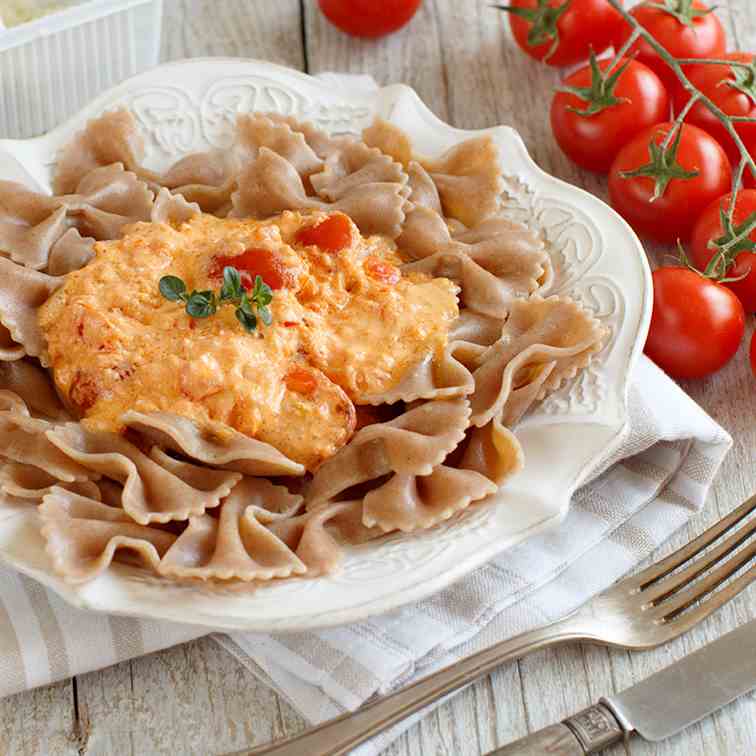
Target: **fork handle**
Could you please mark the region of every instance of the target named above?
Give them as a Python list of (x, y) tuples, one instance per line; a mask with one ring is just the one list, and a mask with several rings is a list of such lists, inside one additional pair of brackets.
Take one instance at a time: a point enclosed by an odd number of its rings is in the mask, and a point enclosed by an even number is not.
[(452, 693), (490, 672), (503, 663), (553, 645), (572, 641), (590, 639), (576, 613), (550, 625), (514, 637), (483, 650), (356, 711), (328, 721), (292, 739), (245, 752), (251, 756), (302, 756), (343, 756), (371, 737), (417, 712), (444, 696)]

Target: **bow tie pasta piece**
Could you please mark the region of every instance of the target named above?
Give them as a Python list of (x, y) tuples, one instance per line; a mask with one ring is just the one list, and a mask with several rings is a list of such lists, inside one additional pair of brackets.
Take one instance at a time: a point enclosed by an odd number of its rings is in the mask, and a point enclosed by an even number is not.
[(0, 181), (0, 253), (18, 263), (37, 270), (45, 268), (52, 247), (61, 238), (68, 228), (66, 211), (57, 199), (31, 191), (22, 185), (14, 182)]
[(367, 426), (356, 433), (352, 440), (335, 455), (324, 462), (314, 475), (306, 496), (308, 509), (335, 498), (351, 487), (394, 473), (429, 474), (462, 440), (469, 421), (469, 406), (465, 399), (455, 399), (424, 402), (390, 421)]
[(32, 465), (13, 462), (6, 462), (0, 466), (0, 492), (9, 496), (41, 502), (44, 496), (52, 492), (56, 487), (65, 489), (77, 494), (97, 500), (100, 500), (100, 489), (94, 481), (88, 480), (65, 483), (41, 469)]
[(209, 152), (191, 154), (178, 161), (158, 181), (163, 187), (167, 187), (177, 196), (181, 196), (192, 205), (196, 204), (205, 212), (224, 215), (230, 207), (231, 195), (236, 186), (236, 179), (239, 169), (239, 160), (235, 152), (226, 150), (216, 150)]
[(239, 169), (239, 160), (234, 151), (224, 150), (214, 150), (207, 152), (189, 154), (172, 165), (160, 179), (160, 185), (179, 192), (181, 187), (196, 185), (211, 187), (223, 187)]
[(45, 496), (39, 510), (42, 523), (42, 533), (46, 541), (46, 550), (52, 561), (55, 571), (71, 583), (85, 582), (104, 572), (114, 560), (140, 564), (156, 571), (160, 560), (177, 538), (174, 534), (155, 528), (134, 523), (123, 510), (58, 487)]
[(339, 211), (348, 215), (365, 235), (380, 234), (393, 238), (399, 235), (405, 216), (406, 189), (403, 183), (377, 182), (357, 185), (347, 191), (336, 201), (331, 203), (307, 196), (301, 177), (290, 163), (264, 146), (258, 156), (239, 176), (239, 189), (232, 196), (233, 210), (231, 214), (235, 217), (266, 218), (287, 210), (315, 209), (328, 212)]
[(411, 402), (421, 399), (443, 399), (467, 395), (474, 391), (475, 385), (471, 372), (456, 356), (457, 345), (453, 342), (449, 342), (441, 354), (433, 353), (428, 355), (407, 372), (400, 382), (388, 390), (380, 394), (361, 396), (361, 403), (370, 405), (393, 404), (400, 401)]
[(205, 432), (191, 419), (168, 413), (152, 413), (146, 414), (130, 411), (121, 416), (122, 424), (139, 432), (142, 436), (163, 448), (182, 454), (191, 459), (216, 468), (233, 471), (252, 476), (302, 476), (305, 471), (304, 466), (291, 460), (271, 445), (249, 437), (224, 425), (222, 435)]
[(416, 261), (405, 264), (403, 270), (450, 278), (460, 285), (462, 302), (469, 308), (494, 317), (505, 318), (511, 303), (516, 298), (529, 296), (550, 283), (552, 277), (550, 260), (542, 241), (526, 227), (502, 217), (487, 218), (472, 229), (463, 228), (453, 231), (435, 208), (437, 201), (430, 178), (422, 167), (413, 162), (410, 167), (411, 206), (397, 243), (400, 251)]
[(437, 188), (445, 215), (457, 220), (469, 227), (478, 224), (487, 217), (497, 212), (500, 206), (500, 197), (504, 189), (501, 166), (497, 148), (491, 137), (487, 135), (470, 139), (452, 147), (437, 159), (422, 161), (422, 165), (432, 178)]
[(138, 178), (136, 174), (125, 169), (121, 162), (112, 165), (96, 168), (85, 175), (77, 185), (74, 193), (57, 198), (67, 209), (80, 231), (99, 240), (117, 239), (125, 226), (140, 221), (149, 221), (153, 210), (154, 194), (145, 183)]
[(56, 426), (45, 420), (31, 417), (23, 400), (11, 391), (1, 391), (0, 396), (1, 407), (0, 414), (0, 457), (25, 465), (32, 465), (55, 479), (67, 483), (79, 482), (98, 477), (54, 446), (45, 434)]
[(301, 122), (293, 117), (271, 112), (263, 115), (275, 123), (287, 125), (293, 132), (302, 134), (307, 145), (311, 148), (315, 155), (325, 163), (337, 163), (344, 143), (352, 138), (343, 136), (333, 137), (310, 122)]
[[(466, 226), (472, 226), (498, 211), (500, 206), (500, 197), (504, 189), (501, 166), (497, 146), (488, 134), (467, 140), (450, 148), (436, 159), (414, 157), (414, 165), (421, 164), (434, 183), (445, 215), (460, 222)], [(405, 166), (411, 174), (413, 167), (413, 150), (409, 139), (400, 128), (381, 119), (377, 119), (362, 133), (365, 143), (380, 150)], [(425, 202), (420, 202), (423, 206), (429, 207)]]
[(243, 162), (256, 159), (261, 148), (269, 149), (284, 158), (303, 179), (323, 170), (323, 162), (308, 144), (303, 134), (293, 130), (290, 124), (279, 120), (273, 120), (265, 114), (239, 114), (236, 125), (237, 130), (235, 148), (241, 153)]
[(270, 514), (269, 510), (287, 513), (297, 510), (303, 498), (289, 494), (285, 487), (275, 485), (265, 479), (247, 478), (236, 485), (224, 501), (218, 519), (206, 515), (191, 518), (188, 526), (163, 557), (158, 568), (160, 574), (171, 577), (209, 579), (266, 580), (304, 574), (307, 570), (306, 566), (286, 544), (265, 526), (266, 511), (271, 518), (287, 516)]
[(362, 522), (367, 527), (378, 527), (384, 532), (399, 530), (407, 532), (431, 527), (465, 509), (471, 504), (495, 493), (506, 480), (521, 470), (524, 464), (524, 455), (519, 442), (510, 431), (496, 421), (483, 428), (474, 428), (468, 431), (466, 439), (451, 453), (444, 463), (437, 466), (427, 475), (395, 474), (384, 483), (366, 494), (363, 501)]
[(177, 226), (190, 220), (202, 211), (197, 203), (189, 202), (181, 194), (172, 194), (167, 188), (162, 188), (155, 198), (150, 215), (150, 221), (154, 223), (164, 223)]
[(237, 473), (202, 468), (201, 473), (192, 467), (172, 466), (168, 469), (140, 451), (137, 447), (118, 434), (87, 431), (77, 423), (69, 423), (47, 431), (47, 438), (69, 459), (92, 471), (107, 477), (123, 485), (122, 505), (127, 514), (134, 520), (143, 525), (187, 519), (204, 513), (206, 509), (216, 507), (242, 476)]
[(37, 270), (47, 268), (49, 273), (57, 275), (82, 267), (92, 256), (92, 239), (82, 238), (78, 231), (100, 240), (117, 238), (125, 225), (150, 219), (154, 196), (147, 185), (118, 163), (108, 166), (95, 168), (81, 178), (70, 194), (52, 197), (34, 192), (12, 182), (0, 182), (0, 253), (25, 266)]
[[(481, 356), (474, 374), (476, 388), (470, 398), (473, 425), (481, 426), (509, 411), (514, 413), (507, 420), (519, 419), (528, 407), (523, 405), (522, 396), (515, 396), (516, 392), (538, 383), (538, 391), (528, 389), (524, 394), (530, 402), (542, 399), (587, 365), (592, 355), (602, 348), (605, 333), (599, 322), (573, 301), (555, 296), (545, 299), (534, 297), (529, 300), (518, 300), (512, 306), (510, 315), (502, 331), (502, 337)], [(506, 409), (511, 401), (518, 405), (516, 411)]]
[(497, 486), (477, 472), (439, 465), (428, 476), (394, 475), (384, 484), (365, 495), (363, 506), (363, 523), (367, 526), (379, 526), (385, 533), (397, 530), (408, 532), (431, 527), (468, 507), (470, 503), (496, 492)]
[(32, 410), (31, 414), (52, 420), (61, 420), (70, 419), (57, 394), (50, 383), (49, 375), (37, 365), (25, 360), (9, 362), (0, 362), (0, 391), (5, 394), (12, 392), (23, 406), (26, 414), (30, 414), (26, 407)]
[[(467, 308), (495, 318), (506, 319), (513, 302), (523, 296), (523, 276), (509, 277), (506, 273), (496, 275), (504, 269), (505, 262), (501, 259), (491, 255), (479, 262), (459, 250), (441, 251), (427, 258), (403, 265), (402, 272), (408, 274), (417, 273), (426, 274), (434, 278), (447, 278), (455, 282), (460, 288), (460, 304)], [(526, 274), (524, 281), (533, 281), (533, 277)], [(490, 265), (492, 269), (487, 269), (481, 262)]]
[(47, 273), (52, 276), (61, 276), (84, 267), (94, 256), (94, 247), (95, 239), (91, 237), (82, 237), (77, 228), (71, 228), (63, 234), (51, 249), (47, 263)]
[(497, 419), (494, 419), (482, 427), (471, 427), (468, 431), (466, 440), (460, 447), (461, 455), (457, 463), (457, 468), (476, 472), (500, 487), (511, 477), (524, 468), (525, 459), (522, 447), (513, 432)]
[(362, 131), (362, 138), (364, 143), (371, 147), (375, 147), (409, 169), (413, 157), (413, 152), (411, 142), (407, 135), (395, 125), (377, 116), (371, 125)]
[(258, 514), (262, 520), (267, 521), (267, 527), (291, 549), (306, 567), (308, 578), (333, 573), (339, 566), (343, 558), (342, 542), (353, 543), (368, 540), (382, 534), (373, 530), (369, 531), (361, 523), (361, 501), (348, 501), (344, 502), (329, 503), (295, 517), (281, 518), (270, 518), (263, 513)]
[(145, 152), (144, 143), (133, 115), (124, 108), (106, 113), (98, 118), (89, 121), (86, 126), (59, 154), (53, 178), (53, 191), (58, 195), (75, 194), (82, 179), (95, 169), (119, 163), (128, 171), (137, 173), (148, 179), (157, 178), (152, 174), (144, 171), (141, 165)]
[(0, 258), (0, 322), (9, 332), (13, 341), (23, 346), (25, 354), (39, 358), (43, 366), (48, 366), (45, 354), (46, 343), (37, 321), (37, 310), (63, 282), (63, 278), (53, 277), (21, 266), (4, 258)]
[[(408, 178), (401, 165), (387, 155), (356, 140), (343, 140), (343, 146), (337, 158), (325, 165), (322, 171), (310, 177), (311, 184), (319, 196), (331, 202), (339, 200), (357, 187), (381, 183), (397, 183), (406, 186)], [(405, 196), (410, 193), (407, 189)]]

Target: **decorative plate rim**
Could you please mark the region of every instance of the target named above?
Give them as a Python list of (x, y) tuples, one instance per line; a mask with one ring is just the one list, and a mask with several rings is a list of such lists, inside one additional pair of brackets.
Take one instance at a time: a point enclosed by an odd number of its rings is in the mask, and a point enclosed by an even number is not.
[[(641, 353), (651, 314), (651, 273), (640, 241), (624, 220), (598, 198), (543, 171), (531, 158), (519, 133), (504, 125), (480, 130), (459, 130), (441, 121), (408, 85), (395, 84), (368, 92), (361, 84), (339, 86), (338, 93), (325, 81), (279, 65), (251, 59), (199, 58), (166, 63), (129, 79), (97, 97), (75, 115), (45, 135), (27, 140), (0, 140), (0, 171), (7, 167), (19, 177), (46, 187), (56, 150), (91, 117), (130, 100), (159, 92), (163, 80), (180, 94), (183, 70), (186, 98), (193, 87), (203, 95), (191, 103), (199, 109), (194, 120), (203, 120), (205, 102), (222, 81), (233, 81), (238, 89), (276, 86), (305, 102), (316, 93), (315, 109), (361, 106), (369, 119), (378, 114), (418, 134), (424, 151), (434, 151), (472, 136), (489, 133), (501, 147), (511, 195), (522, 213), (532, 201), (532, 214), (555, 251), (558, 244), (549, 235), (568, 240), (559, 251), (568, 272), (558, 289), (588, 298), (600, 310), (614, 296), (611, 314), (614, 331), (604, 369), (616, 378), (567, 421), (558, 420), (575, 393), (590, 394), (591, 386), (577, 383), (555, 398), (553, 415), (543, 410), (516, 430), (532, 460), (555, 460), (553, 476), (528, 483), (529, 468), (497, 496), (500, 502), (472, 506), (465, 515), (417, 535), (394, 535), (350, 549), (346, 558), (356, 576), (351, 581), (332, 576), (310, 580), (292, 580), (257, 589), (211, 589), (203, 585), (164, 584), (133, 568), (116, 565), (87, 585), (69, 585), (52, 572), (44, 551), (34, 508), (0, 513), (0, 561), (43, 583), (77, 607), (115, 614), (147, 617), (214, 628), (265, 631), (314, 629), (357, 621), (430, 596), (520, 542), (560, 522), (566, 514), (572, 493), (620, 444), (627, 429), (627, 395), (631, 372)], [(385, 562), (398, 559), (397, 572), (359, 578), (370, 554)], [(588, 444), (583, 455), (567, 466), (557, 450), (569, 438), (571, 453), (579, 444)], [(407, 583), (407, 564), (402, 567), (401, 551), (415, 548), (411, 571), (419, 577)], [(324, 610), (323, 596), (355, 595), (345, 603)], [(279, 605), (298, 595), (303, 601), (303, 611), (282, 611)], [(461, 554), (447, 555), (445, 568), (435, 564), (452, 543)], [(577, 268), (573, 273), (565, 251), (572, 242)], [(573, 226), (581, 232), (574, 240), (566, 232)], [(606, 244), (614, 247), (609, 255), (601, 256)], [(527, 486), (539, 485), (543, 488), (536, 495)], [(229, 83), (228, 101), (234, 103), (233, 88)]]

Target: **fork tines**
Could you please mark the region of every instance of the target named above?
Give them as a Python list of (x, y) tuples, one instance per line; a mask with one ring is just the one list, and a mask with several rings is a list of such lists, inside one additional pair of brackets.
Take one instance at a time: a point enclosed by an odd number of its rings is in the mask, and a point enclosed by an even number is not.
[[(756, 511), (756, 496), (753, 496), (728, 515), (684, 547), (638, 574), (634, 579), (646, 607), (652, 611), (658, 621), (670, 621), (709, 594), (756, 558), (756, 540), (750, 541), (756, 531), (756, 517), (749, 520), (749, 516)], [(756, 579), (756, 563), (751, 568), (705, 602), (700, 609), (705, 617), (731, 599)], [(734, 531), (720, 544), (707, 552), (709, 547), (730, 531)], [(722, 561), (744, 544), (748, 544), (727, 560)]]

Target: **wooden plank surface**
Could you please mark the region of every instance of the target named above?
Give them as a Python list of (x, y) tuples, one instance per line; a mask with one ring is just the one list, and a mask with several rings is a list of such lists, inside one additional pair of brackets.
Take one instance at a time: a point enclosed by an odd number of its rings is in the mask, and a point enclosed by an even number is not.
[[(322, 19), (314, 0), (166, 0), (163, 51), (164, 60), (207, 55), (259, 57), (315, 73), (329, 69), (372, 74), (380, 83), (407, 82), (442, 119), (468, 129), (505, 123), (518, 129), (538, 163), (550, 172), (605, 197), (605, 181), (574, 167), (556, 147), (548, 125), (548, 104), (559, 73), (530, 61), (515, 48), (503, 19), (488, 0), (426, 0), (409, 27), (388, 38), (372, 42), (355, 41), (337, 31)], [(0, 754), (71, 756), (87, 754), (220, 754), (296, 732), (306, 725), (294, 710), (209, 639), (202, 640), (0, 701)], [(580, 645), (542, 653), (503, 668), (448, 702), (393, 744), (387, 753), (393, 756), (475, 756), (555, 721), (662, 668), (756, 614), (756, 592), (752, 590), (684, 638), (653, 652), (632, 654)], [(756, 424), (754, 420), (754, 386), (744, 350), (728, 367), (713, 378), (684, 386), (737, 439), (705, 511), (672, 541), (675, 546), (684, 543), (756, 489)], [(629, 747), (631, 756), (738, 756), (756, 753), (756, 694), (752, 694), (674, 739), (657, 746), (634, 740)], [(719, 11), (735, 44), (742, 49), (756, 49), (756, 8), (751, 0), (721, 0)], [(619, 747), (610, 756), (626, 753)]]

